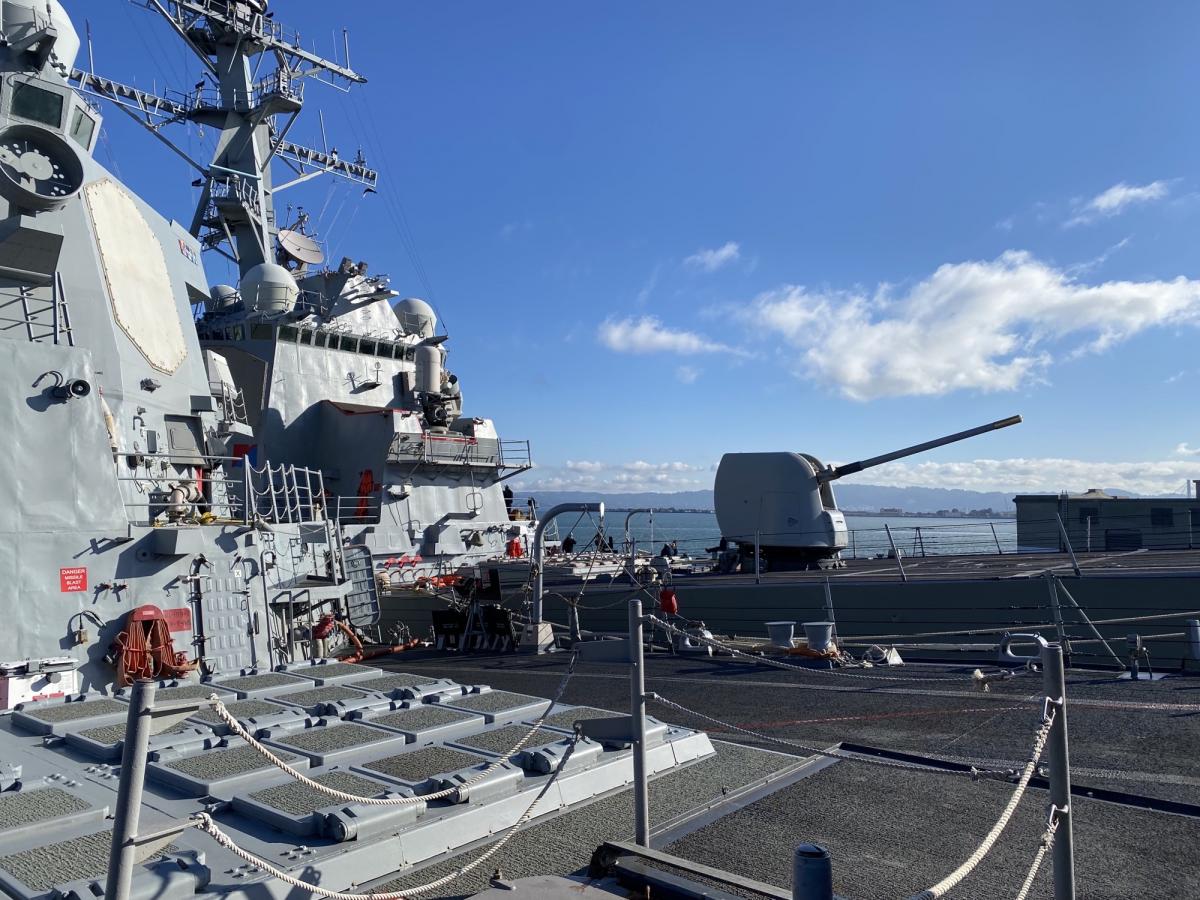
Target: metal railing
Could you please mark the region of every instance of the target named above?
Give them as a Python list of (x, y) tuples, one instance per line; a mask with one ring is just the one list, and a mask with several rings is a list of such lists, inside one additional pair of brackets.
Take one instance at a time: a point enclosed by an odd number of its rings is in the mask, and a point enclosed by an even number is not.
[[(199, 478), (193, 473), (194, 464), (180, 464), (172, 454), (139, 454), (141, 463), (134, 473), (116, 476), (118, 483), (131, 484), (147, 499), (123, 503), (132, 524), (149, 525), (168, 523), (191, 524), (211, 516), (246, 524), (306, 524), (324, 521), (326, 517), (326, 498), (323, 474), (320, 470), (291, 465), (272, 466), (269, 462), (260, 468), (239, 457), (204, 457)], [(195, 486), (203, 495), (198, 499), (171, 500), (172, 490), (183, 485)], [(155, 460), (162, 465), (157, 473), (150, 468)], [(134, 511), (145, 509), (144, 518)], [(183, 472), (172, 467), (183, 465)], [(241, 468), (240, 474), (230, 471)]]
[(454, 434), (433, 434), (426, 432), (420, 434), (400, 433), (395, 435), (388, 450), (387, 459), (388, 463), (407, 463), (476, 466), (503, 469), (527, 469), (531, 467), (531, 453), (529, 441), (477, 438)]
[(70, 323), (70, 316), (62, 286), (61, 276), (56, 273), (52, 283), (49, 297), (40, 296), (31, 288), (21, 285), (15, 294), (0, 295), (0, 332), (23, 329), (27, 340), (32, 343), (48, 342), (54, 344), (76, 345)]

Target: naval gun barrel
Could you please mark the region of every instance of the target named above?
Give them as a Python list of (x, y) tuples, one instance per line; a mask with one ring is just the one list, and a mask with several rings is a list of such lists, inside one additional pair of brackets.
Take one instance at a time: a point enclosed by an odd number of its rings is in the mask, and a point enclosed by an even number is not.
[(864, 460), (849, 463), (839, 466), (831, 466), (817, 473), (818, 480), (825, 482), (853, 474), (872, 467), (996, 430), (1018, 424), (1023, 420), (1019, 414), (997, 421), (911, 446)]

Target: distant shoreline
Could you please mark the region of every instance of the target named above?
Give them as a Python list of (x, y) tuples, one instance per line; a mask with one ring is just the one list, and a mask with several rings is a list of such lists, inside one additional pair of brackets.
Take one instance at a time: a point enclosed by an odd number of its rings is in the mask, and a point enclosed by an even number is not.
[[(859, 510), (841, 510), (846, 517), (899, 518), (975, 519), (1016, 519), (1016, 512), (993, 512), (990, 516), (966, 512), (952, 513), (893, 511), (886, 512)], [(652, 509), (653, 513), (693, 514), (714, 514), (716, 510), (710, 509), (663, 507)], [(607, 511), (615, 513), (632, 511), (632, 507), (607, 507)]]

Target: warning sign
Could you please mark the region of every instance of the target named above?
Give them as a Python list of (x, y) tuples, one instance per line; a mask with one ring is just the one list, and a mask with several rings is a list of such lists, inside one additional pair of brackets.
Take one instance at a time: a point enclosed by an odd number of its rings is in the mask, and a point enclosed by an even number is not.
[(60, 569), (60, 592), (83, 592), (88, 590), (87, 567), (65, 567)]
[(163, 610), (163, 617), (166, 622), (170, 632), (187, 632), (192, 630), (191, 617), (191, 611), (187, 608), (171, 608)]

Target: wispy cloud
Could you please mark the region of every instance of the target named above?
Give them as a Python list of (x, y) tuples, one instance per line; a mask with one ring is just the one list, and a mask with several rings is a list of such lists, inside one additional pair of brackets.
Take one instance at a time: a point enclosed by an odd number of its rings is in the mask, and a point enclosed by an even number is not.
[(681, 365), (676, 370), (676, 376), (677, 380), (684, 384), (693, 384), (699, 377), (701, 373), (701, 369), (687, 365)]
[(715, 249), (701, 249), (684, 260), (685, 266), (710, 273), (738, 260), (740, 256), (740, 245), (736, 242), (730, 241)]
[(650, 275), (640, 289), (636, 297), (636, 304), (640, 307), (645, 306), (656, 287), (658, 283), (661, 271), (661, 264), (654, 267)]
[(640, 354), (662, 352), (670, 352), (683, 354), (694, 353), (736, 352), (730, 347), (693, 332), (685, 330), (671, 329), (654, 316), (627, 317), (619, 320), (608, 319), (599, 326), (598, 339), (603, 345), (616, 352)]
[(674, 491), (707, 489), (712, 486), (712, 475), (707, 465), (695, 465), (679, 461), (653, 462), (639, 459), (627, 462), (581, 462), (569, 461), (561, 466), (539, 467), (536, 477), (520, 481), (522, 490), (576, 490), (606, 492)]
[(940, 395), (959, 390), (1011, 391), (1039, 380), (1054, 360), (1054, 352), (1066, 355), (1099, 352), (1152, 327), (1200, 323), (1200, 282), (1179, 277), (1171, 281), (1081, 283), (1065, 271), (1038, 260), (1026, 252), (1008, 251), (995, 260), (942, 265), (930, 276), (899, 295), (885, 284), (869, 295), (859, 291), (814, 291), (790, 284), (760, 295), (742, 315), (756, 328), (775, 334), (800, 352), (798, 374), (819, 379), (852, 399), (865, 400), (889, 396)]
[(500, 230), (500, 236), (505, 239), (511, 238), (518, 234), (532, 230), (533, 226), (532, 222), (526, 220), (506, 223)]
[(1175, 455), (1188, 456), (1200, 456), (1200, 448), (1192, 448), (1185, 442), (1181, 442), (1176, 447), (1174, 451)]
[(1064, 223), (1064, 227), (1071, 227), (1118, 215), (1131, 206), (1161, 200), (1168, 196), (1170, 189), (1169, 181), (1157, 180), (1145, 185), (1130, 185), (1124, 182), (1120, 182), (1084, 202), (1076, 204), (1075, 214)]
[(1080, 491), (1093, 487), (1117, 489), (1143, 495), (1182, 495), (1186, 479), (1200, 477), (1200, 468), (1195, 460), (1170, 460), (1135, 462), (1102, 462), (1064, 458), (1011, 458), (1007, 459), (980, 459), (957, 462), (893, 462), (849, 477), (861, 483), (901, 486), (951, 488), (984, 491), (1041, 492)]

